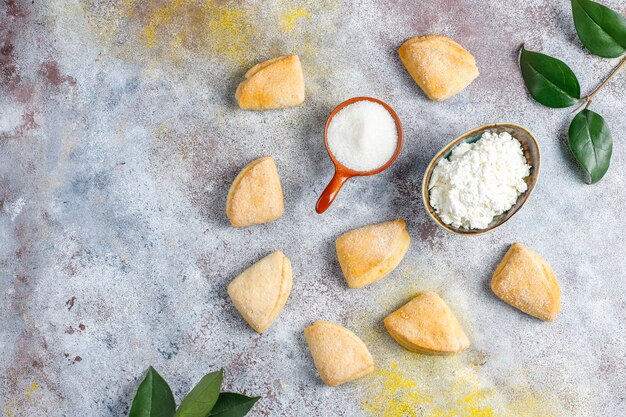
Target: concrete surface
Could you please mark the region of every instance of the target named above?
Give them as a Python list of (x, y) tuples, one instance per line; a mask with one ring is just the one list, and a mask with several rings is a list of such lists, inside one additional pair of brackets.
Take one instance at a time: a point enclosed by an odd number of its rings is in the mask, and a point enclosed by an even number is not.
[[(178, 401), (207, 372), (225, 367), (225, 388), (263, 397), (250, 416), (626, 416), (626, 273), (624, 204), (626, 200), (625, 105), (626, 71), (622, 70), (597, 97), (591, 108), (604, 116), (614, 136), (615, 149), (610, 171), (598, 185), (585, 186), (564, 141), (571, 111), (543, 108), (527, 96), (515, 59), (520, 44), (563, 58), (577, 73), (584, 93), (590, 91), (618, 61), (589, 56), (576, 37), (568, 1), (304, 1), (235, 2), (187, 1), (6, 0), (0, 4), (0, 403), (5, 416), (125, 416), (138, 383), (151, 364), (169, 381)], [(537, 190), (522, 211), (496, 232), (473, 238), (451, 235), (436, 227), (424, 211), (419, 192), (423, 171), (437, 150), (463, 132), (487, 123), (509, 121), (527, 126), (542, 145), (542, 173)], [(371, 95), (391, 103), (403, 121), (407, 143), (398, 161), (383, 175), (349, 181), (330, 210), (320, 217), (313, 211), (316, 200), (332, 173), (320, 134), (329, 111), (338, 103), (355, 95)], [(454, 357), (429, 357), (405, 352), (386, 334), (380, 320), (418, 291), (437, 290), (458, 315), (473, 343), (469, 351)], [(561, 283), (563, 312), (554, 323), (542, 323), (498, 301), (488, 288), (489, 276), (510, 243), (516, 240), (536, 249), (551, 263)], [(400, 63), (395, 50), (408, 37), (432, 33), (446, 34), (475, 54), (482, 75), (463, 93), (441, 104), (428, 101)], [(334, 238), (350, 228), (399, 217), (406, 219), (413, 241), (406, 258), (393, 274), (367, 289), (349, 290), (344, 282), (334, 252)], [(227, 298), (226, 285), (239, 272), (274, 249), (282, 249), (293, 262), (294, 288), (283, 312), (268, 333), (259, 336), (246, 325)], [(355, 331), (369, 346), (379, 368), (373, 376), (336, 388), (325, 387), (317, 376), (301, 331), (315, 319), (335, 320)], [(286, 214), (275, 223), (239, 230), (230, 227), (224, 212), (227, 189), (240, 168), (263, 154), (275, 157), (285, 190)], [(282, 111), (250, 112), (237, 110), (233, 94), (246, 69), (260, 61), (286, 53), (299, 53), (304, 67), (307, 97), (302, 107)], [(604, 1), (626, 15), (623, 0)]]

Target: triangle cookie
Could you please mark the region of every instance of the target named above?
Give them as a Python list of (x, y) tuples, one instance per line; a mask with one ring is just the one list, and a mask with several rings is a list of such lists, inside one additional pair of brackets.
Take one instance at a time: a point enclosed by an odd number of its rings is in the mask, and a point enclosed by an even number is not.
[(391, 336), (402, 346), (411, 351), (427, 354), (451, 354), (459, 352), (469, 347), (470, 342), (454, 314), (443, 300), (436, 293), (428, 292), (419, 295), (384, 319), (384, 325)]
[(331, 387), (360, 378), (374, 371), (374, 362), (365, 344), (352, 332), (340, 325), (322, 320), (318, 320), (305, 329), (304, 333), (312, 355), (315, 366), (323, 382)]
[(438, 101), (446, 99), (458, 93), (472, 82), (479, 74), (475, 59), (472, 55), (459, 44), (444, 36), (432, 35), (430, 36), (415, 37), (406, 41), (398, 50), (399, 55), (403, 63), (415, 81), (430, 99)]
[(270, 327), (281, 311), (285, 304), (292, 288), (292, 273), (290, 260), (280, 251), (276, 251), (255, 263), (235, 278), (227, 287), (227, 291), (237, 310), (250, 326), (259, 333), (262, 333)]
[(283, 194), (279, 175), (273, 158), (269, 156), (253, 161), (243, 168), (232, 183), (227, 198), (226, 213), (233, 227), (243, 227), (270, 222), (275, 220), (282, 216), (284, 212)]
[(553, 271), (547, 262), (536, 252), (518, 243), (513, 243), (496, 269), (491, 280), (491, 287), (494, 293), (501, 299), (512, 306), (530, 315), (543, 320), (550, 321), (555, 319), (560, 310), (560, 291), (558, 282)]
[(274, 58), (256, 65), (249, 70), (245, 75), (246, 80), (239, 84), (235, 96), (241, 109), (256, 110), (276, 109), (297, 106), (303, 102), (305, 97), (304, 81), (301, 64), (297, 55)]
[(384, 277), (396, 268), (408, 250), (410, 242), (410, 237), (406, 229), (406, 225), (403, 220), (397, 219), (352, 230), (339, 237), (336, 241), (336, 249), (339, 262), (344, 276), (350, 288), (360, 288), (370, 284)]

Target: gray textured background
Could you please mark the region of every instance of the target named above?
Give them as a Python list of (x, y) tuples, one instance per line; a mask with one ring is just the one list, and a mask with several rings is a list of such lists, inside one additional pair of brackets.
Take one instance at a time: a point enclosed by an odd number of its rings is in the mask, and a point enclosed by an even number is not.
[[(595, 100), (591, 108), (605, 116), (616, 145), (610, 171), (598, 185), (585, 186), (564, 142), (571, 111), (546, 109), (528, 98), (515, 59), (520, 44), (560, 57), (576, 71), (585, 94), (618, 62), (590, 56), (576, 38), (568, 1), (459, 1), (389, 2), (275, 1), (267, 2), (39, 0), (0, 3), (0, 402), (5, 416), (124, 416), (147, 365), (156, 366), (180, 400), (204, 373), (224, 367), (226, 388), (263, 396), (252, 416), (626, 416), (626, 273), (624, 206), (626, 200), (625, 105), (626, 70), (619, 73)], [(515, 122), (530, 128), (542, 146), (542, 175), (534, 195), (512, 220), (493, 233), (472, 238), (447, 234), (426, 217), (419, 192), (423, 171), (436, 151), (461, 133), (490, 122)], [(350, 181), (330, 210), (320, 217), (314, 212), (315, 201), (333, 172), (322, 143), (322, 128), (329, 111), (340, 102), (355, 95), (371, 95), (391, 103), (404, 123), (406, 146), (397, 162), (384, 175)], [(465, 354), (437, 359), (403, 351), (385, 332), (380, 320), (418, 291), (437, 290), (458, 315), (474, 344)], [(488, 289), (490, 274), (510, 243), (519, 240), (543, 254), (556, 271), (562, 289), (562, 313), (554, 323), (539, 322), (500, 302)], [(401, 265), (389, 277), (363, 290), (347, 289), (334, 254), (334, 238), (353, 227), (398, 217), (406, 219), (413, 244)], [(475, 55), (482, 75), (460, 95), (442, 103), (429, 102), (400, 63), (395, 50), (408, 37), (432, 33), (452, 36)], [(245, 324), (227, 298), (225, 286), (239, 272), (274, 249), (282, 249), (293, 262), (294, 287), (284, 310), (268, 333), (259, 336)], [(379, 368), (373, 376), (336, 388), (323, 386), (316, 374), (301, 330), (315, 319), (330, 319), (350, 327), (368, 344)], [(236, 173), (252, 159), (265, 155), (275, 157), (285, 191), (286, 214), (275, 223), (239, 230), (231, 229), (224, 213), (227, 190)], [(247, 68), (261, 60), (297, 52), (304, 63), (307, 97), (302, 107), (280, 111), (248, 112), (237, 109), (232, 95)], [(626, 15), (622, 0), (604, 1)]]

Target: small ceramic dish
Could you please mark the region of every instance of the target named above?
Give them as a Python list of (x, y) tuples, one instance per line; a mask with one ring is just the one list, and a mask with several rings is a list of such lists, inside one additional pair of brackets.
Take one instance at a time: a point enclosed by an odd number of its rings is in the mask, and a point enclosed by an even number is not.
[[(403, 135), (401, 122), (397, 114), (387, 103), (372, 97), (355, 97), (341, 103), (331, 111), (324, 128), (324, 143), (327, 151), (335, 167), (335, 172), (331, 180), (319, 198), (316, 205), (316, 210), (318, 214), (325, 212), (330, 206), (336, 197), (344, 183), (349, 179), (356, 176), (368, 176), (377, 174), (382, 172), (394, 163), (401, 151), (403, 146)], [(396, 149), (393, 155), (385, 164), (374, 170), (368, 171), (356, 171), (346, 167), (337, 160), (333, 154), (328, 144), (328, 128), (334, 116), (342, 109), (358, 101), (369, 101), (377, 103), (383, 106), (389, 113), (395, 122), (397, 134), (397, 140)]]
[[(453, 233), (465, 235), (478, 235), (486, 233), (495, 229), (510, 219), (524, 204), (530, 196), (538, 180), (540, 172), (540, 149), (536, 138), (527, 130), (519, 125), (507, 123), (497, 123), (483, 126), (470, 131), (460, 136), (451, 142), (438, 152), (427, 167), (422, 186), (422, 196), (425, 207), (431, 218), (441, 227)], [(529, 176), (524, 179), (528, 187), (526, 191), (519, 196), (515, 204), (507, 212), (495, 217), (485, 229), (472, 229), (458, 228), (444, 223), (439, 217), (430, 203), (428, 188), (433, 170), (439, 161), (450, 156), (452, 149), (462, 142), (472, 143), (477, 141), (485, 131), (500, 133), (506, 132), (519, 141), (522, 147), (527, 162), (531, 167)]]

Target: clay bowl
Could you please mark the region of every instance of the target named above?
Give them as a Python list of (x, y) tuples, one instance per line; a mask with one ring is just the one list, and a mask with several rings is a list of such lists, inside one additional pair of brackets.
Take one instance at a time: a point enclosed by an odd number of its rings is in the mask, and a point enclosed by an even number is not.
[[(455, 139), (438, 152), (427, 167), (422, 186), (422, 196), (425, 207), (431, 218), (440, 226), (450, 232), (463, 235), (480, 235), (491, 231), (502, 225), (521, 209), (530, 196), (537, 183), (540, 172), (540, 149), (536, 138), (527, 130), (519, 125), (507, 123), (497, 123), (483, 126), (470, 131)], [(428, 187), (433, 170), (440, 160), (449, 156), (453, 148), (462, 142), (472, 143), (478, 140), (484, 131), (492, 131), (498, 133), (506, 132), (520, 142), (528, 164), (531, 165), (530, 175), (524, 179), (528, 186), (527, 190), (519, 196), (513, 207), (506, 212), (494, 218), (486, 229), (471, 229), (459, 228), (443, 223), (431, 205), (429, 199), (429, 191)]]
[[(332, 110), (326, 122), (324, 130), (324, 143), (327, 151), (335, 167), (335, 172), (331, 180), (319, 198), (316, 205), (316, 211), (320, 214), (326, 211), (335, 199), (341, 188), (347, 180), (353, 177), (374, 175), (382, 172), (392, 165), (399, 155), (403, 145), (403, 139), (402, 126), (399, 118), (396, 113), (389, 105), (382, 101), (371, 97), (355, 97), (341, 103)], [(374, 170), (368, 171), (357, 171), (347, 168), (338, 161), (332, 153), (328, 144), (328, 129), (331, 122), (335, 115), (345, 107), (359, 101), (371, 101), (382, 105), (391, 115), (395, 122), (397, 133), (397, 144), (395, 152), (386, 164)]]

